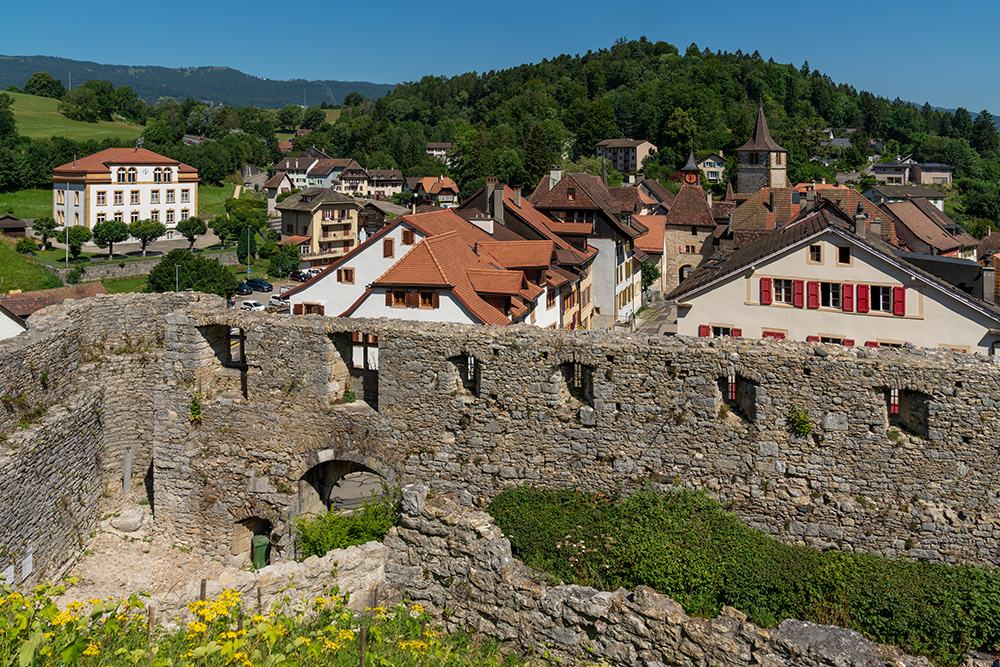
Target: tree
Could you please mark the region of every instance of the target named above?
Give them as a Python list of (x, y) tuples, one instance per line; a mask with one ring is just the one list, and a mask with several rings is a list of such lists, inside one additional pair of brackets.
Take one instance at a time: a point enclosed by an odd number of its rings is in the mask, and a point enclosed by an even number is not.
[(289, 131), (293, 131), (298, 127), (302, 120), (303, 112), (301, 108), (297, 105), (287, 105), (278, 111), (277, 116), (277, 122), (278, 126)]
[(235, 294), (237, 280), (232, 271), (222, 265), (216, 260), (197, 255), (183, 249), (169, 251), (151, 271), (147, 278), (146, 289), (150, 292), (171, 292), (177, 289), (182, 290), (191, 289), (228, 298)]
[(317, 129), (326, 119), (325, 112), (317, 106), (314, 105), (307, 108), (304, 113), (302, 118), (301, 127), (308, 129)]
[(188, 250), (192, 250), (197, 237), (207, 233), (207, 225), (203, 219), (198, 216), (179, 221), (177, 224), (176, 230), (186, 238), (190, 244)]
[(982, 110), (973, 123), (972, 130), (972, 136), (970, 140), (971, 145), (981, 154), (995, 152), (1000, 145), (1000, 139), (993, 121), (992, 115), (986, 110)]
[(93, 228), (93, 238), (99, 248), (109, 248), (109, 259), (113, 258), (113, 247), (115, 243), (120, 243), (128, 240), (130, 233), (129, 225), (121, 221), (113, 220), (97, 223)]
[(92, 231), (81, 225), (69, 226), (68, 239), (69, 251), (74, 260), (78, 258), (82, 250), (83, 245), (92, 239)]
[(6, 93), (0, 93), (0, 145), (7, 143), (13, 144), (18, 136), (13, 108), (14, 98)]
[(51, 243), (49, 239), (54, 238), (58, 235), (56, 231), (58, 224), (52, 217), (43, 217), (35, 220), (32, 226), (34, 235), (40, 238), (44, 249), (51, 249)]
[(258, 247), (256, 231), (250, 227), (245, 227), (239, 232), (239, 236), (236, 249), (238, 258), (241, 263), (246, 263), (249, 254), (250, 257), (256, 257), (258, 251)]
[(648, 261), (641, 264), (641, 274), (642, 288), (647, 289), (654, 284), (656, 280), (660, 278), (661, 274), (660, 270), (656, 263)]
[(684, 155), (690, 152), (691, 141), (697, 132), (697, 125), (693, 117), (684, 109), (677, 107), (673, 112), (665, 124), (663, 129), (664, 145), (670, 147), (679, 155)]
[(343, 104), (344, 107), (357, 106), (363, 103), (365, 98), (358, 92), (351, 92), (344, 97)]
[(301, 259), (298, 247), (294, 245), (280, 245), (271, 257), (268, 270), (269, 275), (276, 278), (283, 278), (287, 276), (297, 269)]
[(35, 72), (25, 85), (23, 89), (24, 92), (31, 95), (60, 99), (65, 95), (66, 91), (61, 81), (57, 80), (48, 72)]
[(956, 109), (952, 122), (952, 126), (954, 134), (958, 138), (970, 139), (972, 135), (972, 131), (973, 123), (971, 115), (969, 111), (962, 106)]
[(142, 248), (142, 256), (146, 257), (146, 248), (148, 244), (162, 236), (166, 233), (166, 227), (162, 223), (149, 219), (145, 219), (130, 223), (128, 228), (131, 235), (140, 241)]

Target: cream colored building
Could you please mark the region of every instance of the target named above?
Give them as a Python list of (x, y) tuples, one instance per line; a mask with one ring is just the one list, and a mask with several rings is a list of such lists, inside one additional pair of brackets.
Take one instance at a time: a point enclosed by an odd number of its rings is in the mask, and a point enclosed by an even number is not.
[(144, 219), (158, 220), (167, 227), (166, 239), (173, 239), (177, 222), (198, 215), (198, 171), (192, 167), (142, 148), (110, 148), (60, 166), (53, 169), (53, 218), (61, 225), (82, 225), (90, 228), (109, 219), (128, 223)]
[(358, 245), (358, 215), (361, 205), (351, 197), (327, 188), (308, 188), (291, 195), (275, 206), (280, 215), (282, 242), (290, 242), (299, 246), (303, 261), (311, 266), (324, 266), (347, 254)]
[(910, 345), (991, 354), (1000, 339), (1000, 312), (995, 305), (971, 296), (907, 263), (878, 241), (870, 241), (849, 229), (850, 223), (833, 219), (826, 207), (736, 251), (724, 263), (705, 265), (667, 297), (678, 307), (678, 334), (693, 336), (730, 336), (783, 339), (873, 347)]

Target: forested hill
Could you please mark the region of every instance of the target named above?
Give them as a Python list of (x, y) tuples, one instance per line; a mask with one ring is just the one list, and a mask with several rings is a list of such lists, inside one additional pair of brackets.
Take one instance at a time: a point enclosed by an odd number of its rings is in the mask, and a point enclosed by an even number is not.
[(22, 87), (35, 72), (47, 71), (69, 88), (70, 72), (74, 87), (88, 80), (110, 81), (115, 86), (130, 86), (138, 96), (151, 105), (161, 97), (183, 99), (187, 97), (232, 106), (256, 106), (266, 108), (277, 108), (292, 104), (302, 104), (304, 93), (306, 105), (339, 104), (348, 93), (357, 92), (366, 98), (376, 99), (392, 89), (393, 85), (366, 82), (289, 80), (281, 81), (258, 78), (227, 67), (204, 67), (173, 69), (166, 67), (110, 65), (45, 56), (0, 56), (0, 91), (12, 86)]
[[(468, 73), (448, 78), (432, 77), (401, 85), (373, 103), (346, 108), (336, 124), (299, 139), (295, 146), (314, 144), (333, 155), (357, 158), (363, 165), (399, 167), (408, 175), (420, 170), (426, 141), (454, 141), (455, 175), (466, 194), (487, 174), (529, 188), (565, 150), (575, 156), (593, 156), (595, 143), (605, 138), (626, 137), (650, 140), (660, 148), (655, 164), (646, 166), (645, 174), (662, 178), (674, 172), (686, 159), (691, 140), (699, 154), (722, 150), (728, 158), (748, 139), (761, 100), (774, 137), (790, 151), (790, 177), (795, 181), (834, 175), (808, 159), (816, 154), (837, 158), (843, 170), (866, 164), (871, 152), (867, 138), (884, 140), (888, 145), (876, 144), (883, 155), (915, 153), (919, 160), (954, 164), (957, 176), (997, 182), (1000, 175), (996, 132), (987, 113), (985, 125), (963, 108), (954, 113), (882, 98), (831, 79), (805, 64), (783, 64), (763, 59), (757, 54), (713, 52), (690, 45), (682, 55), (674, 45), (640, 39), (579, 56), (562, 55), (542, 62), (482, 74)], [(857, 128), (852, 151), (821, 145), (826, 127)]]

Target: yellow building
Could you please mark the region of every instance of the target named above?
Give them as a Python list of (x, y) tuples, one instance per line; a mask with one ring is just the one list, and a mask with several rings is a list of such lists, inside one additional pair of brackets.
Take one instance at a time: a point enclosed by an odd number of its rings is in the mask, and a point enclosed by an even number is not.
[(312, 266), (324, 266), (345, 255), (359, 245), (358, 234), (358, 213), (362, 206), (352, 198), (328, 188), (307, 188), (286, 198), (275, 206), (281, 216), (282, 243), (292, 243), (299, 246), (302, 259)]

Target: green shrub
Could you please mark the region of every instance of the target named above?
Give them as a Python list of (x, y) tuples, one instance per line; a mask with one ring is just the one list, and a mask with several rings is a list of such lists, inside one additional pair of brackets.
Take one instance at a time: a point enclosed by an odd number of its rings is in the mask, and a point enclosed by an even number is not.
[(674, 598), (695, 616), (715, 616), (727, 604), (741, 610), (760, 626), (773, 627), (788, 617), (855, 629), (881, 643), (894, 644), (911, 653), (926, 655), (938, 664), (958, 665), (969, 648), (985, 651), (1000, 640), (1000, 575), (979, 568), (833, 551), (821, 552), (807, 547), (786, 545), (749, 527), (705, 494), (679, 489), (663, 493), (643, 489), (625, 499), (567, 489), (555, 491), (522, 487), (505, 490), (494, 499), (489, 509), (520, 559), (559, 580), (610, 590), (647, 585)]
[(15, 250), (21, 254), (29, 254), (37, 252), (39, 250), (39, 246), (35, 238), (25, 237), (18, 240), (15, 245)]
[(324, 514), (312, 514), (295, 518), (295, 533), (299, 546), (299, 557), (303, 560), (312, 555), (322, 556), (332, 549), (340, 549), (376, 540), (381, 540), (395, 523), (397, 510), (401, 497), (401, 490), (397, 487), (390, 487), (383, 482), (381, 496), (373, 496), (363, 502), (362, 507), (348, 514), (332, 509)]
[(792, 406), (787, 417), (787, 421), (790, 431), (795, 435), (802, 437), (808, 436), (812, 431), (812, 427), (807, 413), (799, 408)]
[(66, 282), (70, 284), (78, 284), (80, 281), (84, 273), (84, 267), (77, 265), (67, 274), (66, 278)]

